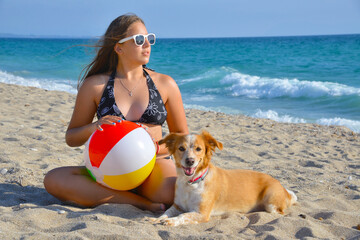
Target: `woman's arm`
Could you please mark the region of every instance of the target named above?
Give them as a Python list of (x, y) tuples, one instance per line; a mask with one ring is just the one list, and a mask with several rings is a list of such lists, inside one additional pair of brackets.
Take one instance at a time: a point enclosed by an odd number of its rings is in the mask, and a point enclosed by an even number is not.
[(80, 88), (77, 95), (75, 105), (71, 119), (65, 136), (67, 144), (72, 147), (83, 145), (91, 135), (96, 129), (96, 124), (92, 122), (96, 111), (96, 106), (95, 97), (97, 92), (96, 90), (94, 78), (91, 79), (86, 79)]
[(78, 92), (71, 120), (68, 127), (66, 134), (66, 142), (70, 147), (80, 146), (84, 144), (96, 129), (102, 130), (101, 125), (104, 124), (111, 124), (121, 119), (120, 117), (112, 116), (106, 116), (102, 118), (95, 122), (93, 122), (94, 117), (97, 109), (98, 102), (99, 102), (108, 77), (107, 75), (97, 75), (87, 78), (80, 88)]
[[(169, 132), (173, 132), (185, 134), (189, 134), (186, 118), (180, 91), (175, 81), (170, 76), (160, 74), (159, 88), (158, 88), (162, 96), (168, 114), (167, 117), (167, 123), (169, 130)], [(159, 154), (164, 154), (168, 155), (168, 149), (163, 145), (160, 145)]]
[(167, 118), (167, 122), (169, 129), (170, 132), (180, 133), (185, 134), (189, 134), (186, 118), (182, 100), (181, 94), (177, 84), (176, 83), (171, 77), (167, 76), (166, 86), (167, 92), (167, 99), (165, 103), (165, 106), (167, 110), (168, 114)]

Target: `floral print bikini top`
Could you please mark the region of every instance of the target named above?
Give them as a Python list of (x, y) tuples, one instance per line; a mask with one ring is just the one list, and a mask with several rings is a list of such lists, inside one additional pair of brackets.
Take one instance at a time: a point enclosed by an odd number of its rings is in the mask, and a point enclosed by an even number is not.
[[(164, 104), (159, 92), (149, 74), (148, 74), (144, 68), (144, 75), (145, 75), (149, 92), (149, 101), (148, 105), (146, 109), (142, 115), (139, 120), (133, 122), (147, 123), (157, 125), (162, 125), (165, 121), (167, 117), (167, 112)], [(114, 92), (114, 82), (116, 71), (114, 71), (111, 75), (105, 88), (103, 93), (99, 104), (97, 110), (97, 118), (99, 119), (104, 116), (111, 115), (118, 116), (126, 120), (124, 116), (119, 109), (115, 101)]]

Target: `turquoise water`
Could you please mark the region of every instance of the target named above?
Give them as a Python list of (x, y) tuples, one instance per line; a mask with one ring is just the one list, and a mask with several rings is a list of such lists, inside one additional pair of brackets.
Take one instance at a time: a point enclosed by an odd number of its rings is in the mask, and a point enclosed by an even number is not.
[[(153, 48), (149, 67), (173, 77), (179, 85), (185, 106), (198, 109), (218, 111), (233, 114), (243, 114), (254, 117), (271, 119), (281, 122), (332, 124), (346, 126), (356, 132), (360, 132), (360, 35), (339, 35), (332, 36), (250, 38), (188, 39), (159, 39)], [(52, 90), (59, 90), (76, 93), (77, 80), (82, 68), (94, 57), (94, 49), (76, 45), (89, 44), (94, 40), (82, 39), (0, 39), (0, 82), (40, 87)]]

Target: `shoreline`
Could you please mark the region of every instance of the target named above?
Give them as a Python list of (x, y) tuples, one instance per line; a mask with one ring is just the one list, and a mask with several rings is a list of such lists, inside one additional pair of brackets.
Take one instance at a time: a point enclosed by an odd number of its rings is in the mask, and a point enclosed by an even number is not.
[[(246, 213), (233, 213), (212, 217), (208, 223), (177, 227), (167, 227), (143, 222), (145, 216), (158, 216), (147, 211), (143, 211), (129, 205), (106, 204), (93, 208), (80, 208), (63, 204), (45, 191), (42, 183), (44, 175), (53, 168), (72, 165), (81, 165), (83, 161), (83, 147), (71, 148), (66, 145), (64, 137), (76, 96), (66, 92), (52, 91), (31, 87), (0, 83), (1, 102), (0, 127), (0, 195), (5, 197), (0, 198), (0, 238), (8, 239), (29, 238), (41, 239), (74, 238), (87, 239), (122, 238), (137, 239), (141, 238), (164, 239), (214, 239), (262, 239), (271, 238), (278, 239), (311, 238), (348, 239), (360, 237), (360, 212), (360, 134), (356, 134), (347, 128), (338, 126), (326, 126), (309, 123), (281, 123), (266, 119), (259, 119), (241, 115), (229, 115), (224, 113), (189, 109), (185, 109), (190, 132), (197, 133), (203, 129), (207, 130), (218, 140), (224, 144), (224, 150), (215, 152), (212, 160), (215, 165), (229, 169), (239, 168), (250, 169), (270, 174), (281, 182), (283, 186), (295, 192), (299, 199), (298, 204), (290, 208), (284, 216), (262, 212)], [(162, 133), (167, 134), (165, 125)]]
[[(232, 116), (248, 117), (256, 119), (262, 119), (267, 120), (274, 121), (278, 123), (300, 124), (312, 124), (329, 127), (344, 127), (348, 129), (358, 135), (360, 135), (360, 130), (355, 130), (350, 127), (340, 123), (338, 124), (332, 124), (324, 123), (324, 124), (316, 122), (306, 122), (308, 121), (298, 117), (291, 117), (287, 115), (280, 116), (275, 112), (271, 110), (267, 111), (260, 111), (260, 113), (265, 115), (269, 112), (271, 114), (276, 113), (275, 119), (272, 117), (265, 117), (251, 116), (241, 113), (229, 113), (219, 110), (219, 111), (211, 109), (220, 107), (207, 107), (199, 106), (199, 108), (192, 106), (192, 104), (184, 104), (185, 109), (216, 113), (221, 113)], [(16, 85), (22, 87), (32, 87), (48, 91), (62, 92), (76, 96), (76, 93), (71, 92), (64, 90), (56, 90), (48, 89), (36, 86), (27, 86), (16, 83), (6, 83), (0, 82), (0, 84)], [(360, 121), (350, 119), (335, 117), (328, 119), (336, 122), (336, 120), (340, 121), (344, 121), (351, 125)], [(237, 112), (241, 110), (234, 109), (233, 112)], [(323, 119), (319, 119), (316, 121), (320, 121)], [(291, 120), (285, 120), (289, 118)], [(254, 114), (257, 115), (258, 113)]]

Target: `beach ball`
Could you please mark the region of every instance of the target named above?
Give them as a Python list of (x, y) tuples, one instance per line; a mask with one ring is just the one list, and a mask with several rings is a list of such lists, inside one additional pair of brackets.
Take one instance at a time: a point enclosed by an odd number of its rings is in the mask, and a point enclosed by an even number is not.
[(154, 166), (156, 157), (156, 152), (154, 144), (150, 135), (142, 127), (135, 123), (123, 120), (115, 125), (102, 125), (103, 131), (97, 130), (91, 135), (85, 146), (85, 165), (92, 178), (99, 183), (107, 187), (118, 190), (129, 190), (138, 187), (150, 174)]

